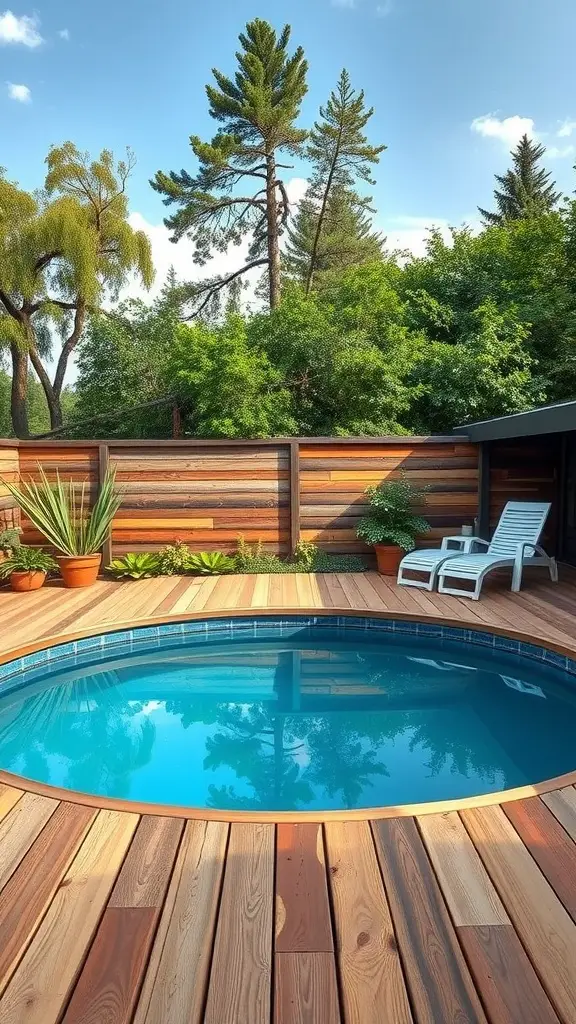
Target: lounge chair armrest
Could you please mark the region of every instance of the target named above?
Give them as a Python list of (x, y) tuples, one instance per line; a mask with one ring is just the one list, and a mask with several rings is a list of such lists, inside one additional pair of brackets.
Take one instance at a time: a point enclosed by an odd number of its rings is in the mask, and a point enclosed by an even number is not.
[(474, 537), (473, 540), (473, 544), (475, 545), (477, 544), (482, 546), (482, 545), (487, 549), (490, 545), (490, 541), (484, 539), (479, 537)]
[(549, 557), (543, 548), (539, 544), (532, 542), (525, 542), (518, 543), (515, 559), (516, 562), (520, 563), (524, 560), (526, 549), (531, 550), (533, 553), (538, 554), (542, 557), (548, 559)]

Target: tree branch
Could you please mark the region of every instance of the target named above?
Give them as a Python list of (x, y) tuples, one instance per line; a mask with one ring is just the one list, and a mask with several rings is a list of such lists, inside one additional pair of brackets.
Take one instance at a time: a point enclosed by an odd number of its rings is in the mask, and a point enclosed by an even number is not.
[(59, 397), (61, 393), (67, 368), (69, 357), (76, 346), (81, 336), (84, 327), (86, 315), (86, 304), (79, 299), (74, 318), (74, 325), (71, 333), (63, 345), (59, 356), (55, 373), (53, 384), (54, 393)]
[(10, 297), (7, 293), (0, 289), (0, 300), (4, 306), (8, 314), (20, 323), (23, 323), (23, 317), (21, 312), (18, 308), (12, 301)]
[(209, 303), (214, 295), (233, 281), (250, 270), (256, 267), (268, 264), (268, 258), (266, 257), (251, 261), (238, 270), (218, 281), (210, 283), (205, 286), (198, 289), (198, 295), (208, 292), (198, 308), (189, 316), (184, 319), (191, 320), (198, 316)]
[(132, 412), (167, 404), (172, 404), (178, 400), (178, 395), (171, 395), (163, 398), (152, 400), (148, 402), (100, 413), (86, 419), (75, 421), (73, 420), (50, 431), (40, 434), (32, 435), (31, 439), (40, 439), (52, 437), (71, 429), (75, 429), (101, 420), (106, 421), (113, 419), (116, 417), (120, 418)]

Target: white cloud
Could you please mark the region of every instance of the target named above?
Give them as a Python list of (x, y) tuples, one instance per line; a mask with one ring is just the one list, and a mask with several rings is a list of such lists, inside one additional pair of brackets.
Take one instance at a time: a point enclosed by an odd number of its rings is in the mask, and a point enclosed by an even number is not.
[(25, 84), (16, 84), (8, 82), (8, 93), (11, 99), (23, 103), (27, 103), (31, 102), (31, 91)]
[(572, 156), (576, 151), (574, 145), (570, 144), (563, 147), (553, 146), (546, 147), (546, 157), (553, 159), (560, 159)]
[(12, 11), (7, 10), (0, 14), (0, 44), (20, 44), (32, 48), (39, 46), (43, 41), (39, 31), (38, 18), (24, 15), (20, 17), (15, 16)]
[(66, 28), (65, 28), (58, 31), (58, 35), (62, 40), (69, 41), (70, 37), (70, 33), (68, 29)]
[(571, 137), (573, 133), (576, 128), (576, 121), (572, 121), (567, 118), (561, 125), (557, 133), (557, 138), (564, 138)]
[(533, 119), (516, 115), (501, 119), (490, 113), (473, 119), (470, 129), (484, 137), (499, 139), (508, 148), (514, 147), (525, 134), (532, 139), (537, 138)]
[(383, 0), (385, 1), (376, 6), (375, 11), (377, 17), (384, 18), (391, 14), (393, 10), (393, 4), (392, 0)]
[[(446, 243), (450, 243), (451, 239), (450, 224), (445, 218), (423, 217), (410, 216), (406, 215), (390, 218), (374, 225), (386, 235), (386, 249), (391, 250), (398, 250), (405, 251), (414, 256), (419, 257), (425, 255), (427, 242), (432, 228), (438, 229)], [(465, 222), (475, 234), (480, 230), (481, 225), (476, 215), (465, 219)]]

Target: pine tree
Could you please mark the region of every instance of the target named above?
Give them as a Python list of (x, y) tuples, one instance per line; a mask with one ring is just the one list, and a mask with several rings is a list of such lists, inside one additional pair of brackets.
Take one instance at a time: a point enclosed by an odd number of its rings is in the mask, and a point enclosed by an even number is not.
[(314, 260), (314, 281), (316, 289), (329, 272), (339, 270), (381, 258), (384, 238), (373, 230), (369, 202), (348, 189), (333, 189), (327, 201), (321, 235), (316, 239), (318, 223), (318, 206), (314, 200), (305, 195), (300, 205), (292, 227), (288, 229), (288, 242), (284, 256), (284, 263), (289, 274), (305, 286), (308, 280), (313, 250), (316, 244)]
[(501, 226), (510, 221), (534, 217), (550, 211), (555, 207), (562, 195), (555, 191), (555, 182), (551, 181), (551, 173), (538, 165), (545, 152), (545, 147), (524, 135), (511, 154), (513, 165), (505, 174), (495, 176), (500, 188), (493, 190), (497, 209), (495, 213), (478, 208), (486, 226)]
[[(278, 152), (283, 151), (293, 154), (299, 153), (308, 133), (295, 126), (306, 89), (307, 64), (301, 46), (289, 56), (290, 27), (286, 25), (278, 37), (270, 24), (255, 18), (240, 36), (241, 51), (237, 53), (238, 69), (233, 80), (213, 69), (216, 86), (206, 86), (210, 115), (223, 126), (209, 144), (191, 136), (191, 148), (200, 165), (196, 176), (183, 171), (166, 174), (159, 171), (151, 182), (152, 187), (163, 196), (165, 205), (177, 204), (178, 210), (165, 220), (175, 242), (186, 234), (196, 243), (195, 262), (203, 266), (215, 251), (225, 251), (231, 243), (238, 244), (247, 236), (252, 236), (248, 257), (244, 266), (230, 274), (190, 285), (189, 292), (194, 316), (209, 306), (221, 290), (255, 267), (266, 266), (271, 309), (279, 304), (281, 287), (279, 238), (288, 220), (289, 204), (285, 186), (279, 174)], [(254, 184), (245, 196), (238, 188), (248, 183)]]
[(364, 130), (373, 113), (373, 108), (365, 109), (365, 99), (363, 90), (358, 93), (352, 88), (347, 71), (343, 68), (336, 89), (331, 94), (325, 107), (320, 107), (320, 119), (314, 124), (306, 154), (314, 167), (307, 198), (309, 212), (314, 215), (316, 222), (305, 280), (306, 294), (310, 293), (323, 249), (322, 239), (329, 222), (329, 212), (333, 195), (337, 193), (341, 198), (347, 191), (351, 205), (357, 204), (357, 212), (361, 217), (369, 200), (352, 199), (356, 195), (353, 191), (357, 179), (373, 185), (371, 165), (378, 163), (380, 155), (387, 147), (369, 145)]
[[(153, 279), (150, 243), (144, 232), (134, 230), (128, 222), (127, 182), (134, 164), (132, 156), (116, 164), (110, 151), (103, 151), (94, 162), (69, 142), (50, 149), (46, 162), (48, 168), (43, 192), (27, 193), (0, 173), (0, 343), (10, 350), (12, 365), (11, 415), (16, 436), (28, 437), (29, 429), (26, 398), (30, 362), (45, 392), (52, 429), (62, 425), (62, 394), (68, 362), (81, 337), (89, 310), (97, 307), (105, 290), (116, 294), (133, 271), (148, 287)], [(53, 379), (46, 368), (54, 340), (59, 334), (62, 340)]]

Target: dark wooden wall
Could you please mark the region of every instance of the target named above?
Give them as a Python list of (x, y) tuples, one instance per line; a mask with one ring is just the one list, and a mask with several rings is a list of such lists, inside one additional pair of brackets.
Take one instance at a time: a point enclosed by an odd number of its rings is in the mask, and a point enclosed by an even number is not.
[(490, 516), (491, 530), (495, 527), (504, 506), (508, 500), (527, 501), (550, 501), (552, 506), (543, 537), (545, 545), (554, 553), (558, 536), (559, 504), (559, 485), (561, 450), (561, 435), (555, 434), (490, 442)]
[[(366, 510), (365, 487), (385, 479), (405, 477), (426, 490), (421, 510), (431, 523), (431, 533), (421, 541), (436, 544), (442, 536), (459, 530), (463, 523), (471, 524), (477, 513), (478, 463), (476, 446), (454, 437), (406, 438), (395, 437), (378, 439), (297, 439), (215, 442), (200, 441), (18, 442), (20, 478), (37, 478), (40, 464), (50, 479), (73, 479), (79, 486), (85, 480), (93, 498), (107, 463), (114, 469), (125, 499), (113, 527), (113, 554), (129, 551), (155, 551), (179, 538), (196, 550), (235, 550), (239, 533), (251, 544), (261, 540), (265, 549), (286, 555), (298, 539), (309, 540), (332, 552), (362, 552), (368, 550), (356, 537), (355, 526)], [(24, 521), (24, 541), (41, 544), (41, 537)], [(11, 453), (10, 464), (14, 473), (15, 457)]]

